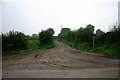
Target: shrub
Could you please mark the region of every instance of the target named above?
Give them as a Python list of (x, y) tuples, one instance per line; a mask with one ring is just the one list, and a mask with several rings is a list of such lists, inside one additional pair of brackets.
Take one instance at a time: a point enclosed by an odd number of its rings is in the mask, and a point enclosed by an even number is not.
[(48, 45), (52, 45), (53, 41), (53, 31), (52, 33), (53, 29), (52, 31), (48, 29), (49, 30), (41, 31), (39, 34), (39, 39), (40, 47), (42, 47)]
[(38, 35), (34, 33), (34, 34), (31, 35), (33, 36), (30, 36), (30, 40), (38, 40)]
[(28, 39), (25, 35), (24, 33), (16, 31), (9, 31), (8, 33), (2, 34), (2, 50), (5, 51), (16, 50), (27, 49)]

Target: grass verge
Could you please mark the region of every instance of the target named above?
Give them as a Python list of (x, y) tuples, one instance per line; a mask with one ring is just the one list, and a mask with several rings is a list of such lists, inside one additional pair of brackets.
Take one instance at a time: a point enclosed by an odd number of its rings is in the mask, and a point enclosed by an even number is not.
[(111, 45), (105, 45), (99, 46), (91, 50), (91, 52), (97, 53), (98, 54), (102, 54), (106, 56), (113, 57), (111, 58), (116, 58), (120, 59), (120, 54), (119, 47), (115, 46), (118, 44), (114, 44), (114, 45), (109, 46)]
[(120, 59), (120, 50), (119, 52), (120, 48), (118, 44), (108, 45), (104, 45), (106, 44), (98, 46), (93, 49), (92, 46), (92, 44), (87, 42), (83, 42), (79, 43), (76, 44), (71, 42), (65, 41), (60, 41), (64, 43), (65, 43), (71, 47), (72, 48), (73, 48), (84, 51), (91, 52), (97, 54), (101, 54), (112, 58), (116, 58)]
[(13, 54), (9, 56), (9, 57), (13, 58), (19, 56), (26, 55), (31, 53), (38, 52), (46, 49), (32, 49), (30, 50), (23, 50), (18, 52), (18, 54)]
[(20, 51), (16, 54), (9, 55), (8, 57), (14, 58), (15, 57), (25, 55), (32, 53), (41, 51), (52, 48), (56, 45), (55, 44), (54, 41), (52, 45), (46, 45), (41, 47), (43, 48), (40, 48), (40, 47), (37, 40), (29, 40), (28, 50), (22, 50)]

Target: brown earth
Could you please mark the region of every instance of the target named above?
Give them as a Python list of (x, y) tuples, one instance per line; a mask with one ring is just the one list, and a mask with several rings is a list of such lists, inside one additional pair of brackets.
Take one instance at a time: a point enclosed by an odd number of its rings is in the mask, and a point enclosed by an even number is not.
[(39, 52), (30, 54), (29, 55), (25, 55), (14, 58), (9, 58), (3, 57), (3, 77), (6, 78), (117, 78), (118, 76), (118, 63), (120, 60), (118, 59), (107, 58), (107, 57), (100, 55), (92, 53), (84, 52), (74, 49), (71, 48), (66, 45), (67, 44), (61, 43), (56, 41), (56, 45), (54, 48)]

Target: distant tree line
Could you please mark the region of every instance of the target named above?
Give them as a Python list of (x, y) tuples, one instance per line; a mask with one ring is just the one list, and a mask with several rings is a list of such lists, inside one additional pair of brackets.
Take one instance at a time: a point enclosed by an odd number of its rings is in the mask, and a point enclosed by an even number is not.
[(61, 33), (58, 35), (60, 40), (64, 40), (76, 43), (76, 44), (80, 42), (92, 42), (92, 39), (94, 30), (94, 26), (90, 24), (85, 27), (87, 28), (80, 27), (82, 28), (77, 29), (79, 30), (72, 31), (68, 28), (62, 28)]
[(87, 42), (92, 43), (93, 41), (93, 36), (95, 36), (95, 42), (96, 46), (103, 45), (104, 44), (111, 45), (116, 44), (120, 44), (120, 27), (116, 26), (115, 26), (110, 30), (112, 31), (106, 32), (106, 33), (100, 30), (101, 29), (96, 30), (95, 34), (94, 32), (94, 28), (96, 28), (92, 25), (90, 24), (85, 27), (87, 28), (84, 28), (82, 27), (76, 30), (72, 31), (68, 28), (62, 28), (61, 33), (57, 36), (59, 36), (59, 40), (65, 40), (66, 41), (75, 43), (75, 44), (83, 42)]

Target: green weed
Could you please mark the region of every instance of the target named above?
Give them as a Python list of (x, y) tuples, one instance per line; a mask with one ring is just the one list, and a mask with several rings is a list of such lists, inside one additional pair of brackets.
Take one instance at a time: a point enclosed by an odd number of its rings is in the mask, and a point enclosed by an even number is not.
[(75, 43), (70, 42), (66, 41), (61, 41), (63, 42), (70, 46), (70, 47), (78, 49), (84, 51), (92, 52), (96, 54), (102, 54), (109, 57), (116, 58), (120, 58), (120, 50), (119, 52), (120, 49), (119, 44), (107, 45), (96, 46), (93, 50), (92, 45), (92, 44), (87, 42), (83, 42), (75, 44)]
[(41, 51), (52, 48), (55, 46), (55, 43), (52, 43), (52, 45), (43, 45), (41, 49), (40, 46), (42, 45), (39, 45), (39, 41), (37, 40), (29, 40), (28, 45), (28, 50), (23, 50), (18, 52), (18, 54), (13, 54), (8, 57), (13, 57), (11, 58), (15, 57), (25, 55), (32, 53)]

